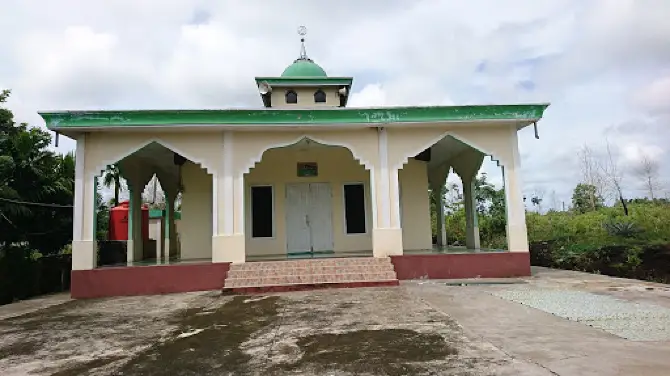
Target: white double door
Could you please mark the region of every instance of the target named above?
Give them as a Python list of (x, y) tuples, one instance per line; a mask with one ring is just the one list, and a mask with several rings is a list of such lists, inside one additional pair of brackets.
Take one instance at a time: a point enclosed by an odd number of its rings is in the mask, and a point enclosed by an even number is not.
[(333, 251), (332, 204), (332, 191), (329, 183), (302, 183), (298, 184), (286, 184), (286, 199), (285, 203), (286, 223), (287, 253), (297, 253), (327, 251)]

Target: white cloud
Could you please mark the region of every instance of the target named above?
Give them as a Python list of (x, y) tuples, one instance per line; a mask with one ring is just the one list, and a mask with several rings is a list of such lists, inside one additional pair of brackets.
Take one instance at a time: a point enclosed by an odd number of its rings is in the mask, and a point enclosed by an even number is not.
[(634, 102), (643, 109), (646, 109), (652, 112), (670, 113), (670, 71), (667, 76), (663, 76), (656, 79), (646, 86), (640, 89), (633, 97)]
[(383, 106), (387, 104), (387, 96), (385, 91), (381, 84), (376, 83), (367, 85), (361, 90), (353, 94), (350, 99), (348, 105), (351, 107), (372, 107)]
[(638, 163), (645, 158), (655, 161), (659, 162), (663, 154), (665, 154), (665, 150), (657, 145), (643, 145), (636, 143), (629, 143), (622, 146), (623, 156), (626, 162), (633, 164)]
[[(299, 48), (295, 28), (301, 24), (308, 25), (307, 52), (332, 75), (355, 76), (350, 106), (553, 102), (540, 124), (540, 139), (535, 141), (531, 128), (519, 133), (526, 192), (540, 187), (568, 201), (577, 179), (575, 151), (584, 144), (603, 148), (605, 135), (621, 156), (631, 156), (640, 149), (666, 157), (670, 132), (670, 71), (670, 25), (665, 18), (670, 12), (670, 2), (663, 0), (549, 0), (471, 1), (465, 2), (426, 0), (408, 2), (399, 0), (344, 1), (326, 4), (303, 0), (277, 2), (184, 0), (179, 2), (118, 0), (104, 3), (81, 0), (46, 2), (39, 0), (4, 0), (0, 21), (0, 52), (0, 86), (14, 89), (9, 104), (19, 120), (41, 125), (36, 110), (107, 108), (204, 108), (261, 105), (252, 80), (255, 75), (278, 75), (296, 56)], [(661, 173), (670, 178), (670, 167), (663, 165)], [(64, 142), (62, 150), (73, 147), (72, 142)]]

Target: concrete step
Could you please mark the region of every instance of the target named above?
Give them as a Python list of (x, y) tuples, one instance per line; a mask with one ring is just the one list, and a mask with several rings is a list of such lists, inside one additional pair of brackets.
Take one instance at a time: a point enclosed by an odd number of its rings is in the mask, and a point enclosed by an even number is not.
[(289, 260), (283, 261), (271, 261), (249, 262), (238, 264), (231, 264), (230, 270), (257, 270), (295, 268), (305, 268), (315, 266), (341, 266), (346, 267), (356, 265), (390, 265), (390, 258), (358, 257), (354, 258), (336, 258)]
[(242, 264), (235, 264), (231, 266), (224, 284), (224, 291), (243, 293), (278, 291), (289, 291), (303, 289), (334, 287), (393, 286), (399, 283), (394, 268), (389, 258), (358, 257), (354, 258), (313, 259), (278, 261), (250, 262)]
[(270, 277), (319, 274), (332, 275), (344, 273), (379, 273), (392, 270), (392, 265), (386, 264), (378, 265), (372, 264), (370, 265), (332, 266), (316, 265), (301, 265), (297, 267), (284, 267), (242, 270), (235, 268), (231, 268), (228, 273), (228, 279), (259, 277)]
[(339, 283), (364, 282), (381, 281), (387, 281), (396, 280), (396, 276), (394, 271), (388, 271), (379, 273), (351, 273), (329, 274), (284, 275), (284, 276), (253, 278), (244, 278), (226, 279), (224, 288), (256, 287), (269, 286), (277, 286), (299, 284), (316, 284)]

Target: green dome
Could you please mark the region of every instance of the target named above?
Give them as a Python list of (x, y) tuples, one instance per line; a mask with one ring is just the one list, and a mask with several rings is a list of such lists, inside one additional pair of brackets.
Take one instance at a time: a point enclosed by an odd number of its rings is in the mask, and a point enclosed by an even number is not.
[(307, 59), (298, 59), (286, 68), (281, 75), (283, 77), (327, 77), (326, 72), (318, 65), (312, 61)]

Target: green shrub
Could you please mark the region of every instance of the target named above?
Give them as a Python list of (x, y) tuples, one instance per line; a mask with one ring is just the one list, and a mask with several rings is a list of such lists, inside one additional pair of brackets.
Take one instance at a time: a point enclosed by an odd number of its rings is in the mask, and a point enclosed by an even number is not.
[(632, 238), (642, 231), (633, 223), (629, 221), (625, 221), (623, 222), (605, 222), (603, 225), (607, 231), (609, 235), (621, 237), (626, 238)]

